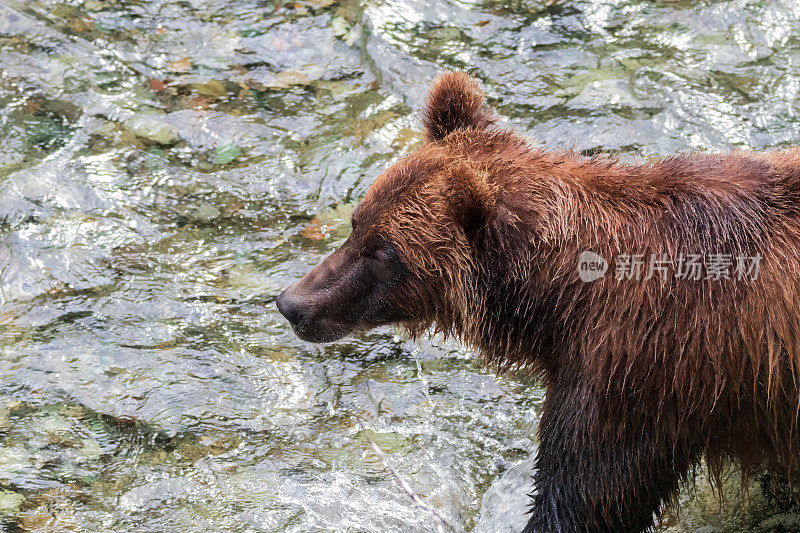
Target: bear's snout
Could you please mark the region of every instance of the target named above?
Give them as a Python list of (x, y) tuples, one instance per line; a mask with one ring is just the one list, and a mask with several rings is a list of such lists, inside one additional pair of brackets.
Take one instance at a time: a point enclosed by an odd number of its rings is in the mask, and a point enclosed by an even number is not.
[(349, 240), (316, 267), (295, 283), (284, 290), (276, 299), (277, 308), (291, 325), (295, 334), (305, 341), (317, 343), (334, 342), (357, 331), (364, 331), (382, 325), (396, 322), (409, 318), (407, 313), (396, 310), (395, 302), (402, 298), (393, 292), (394, 287), (401, 287), (400, 277), (403, 272), (402, 267), (392, 254), (385, 252), (377, 257), (366, 256)]
[(335, 306), (330, 306), (331, 302), (323, 301), (321, 302), (315, 293), (307, 291), (302, 281), (285, 289), (276, 299), (277, 308), (290, 324), (295, 334), (303, 340), (316, 343), (333, 342), (350, 333), (354, 327), (340, 316), (342, 309)]
[(276, 300), (276, 304), (279, 311), (290, 323), (296, 330), (301, 324), (305, 316), (301, 299), (292, 294), (289, 287), (281, 293)]
[(359, 296), (364, 292), (358, 287), (365, 282), (365, 274), (359, 263), (348, 250), (340, 248), (297, 282), (285, 289), (276, 299), (277, 308), (291, 325), (295, 334), (303, 340), (316, 343), (333, 342), (352, 332), (363, 312), (363, 301)]

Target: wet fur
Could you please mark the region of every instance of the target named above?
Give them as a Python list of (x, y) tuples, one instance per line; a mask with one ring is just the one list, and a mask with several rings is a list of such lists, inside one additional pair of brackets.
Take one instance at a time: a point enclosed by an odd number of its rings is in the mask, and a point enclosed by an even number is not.
[[(762, 153), (686, 154), (642, 165), (627, 165), (605, 157), (585, 158), (571, 152), (538, 150), (511, 131), (494, 127), (491, 114), (481, 109), (483, 94), (466, 74), (449, 73), (436, 80), (423, 115), (429, 143), (378, 178), (353, 218), (363, 234), (391, 242), (407, 272), (401, 297), (393, 303), (412, 336), (432, 329), (463, 339), (499, 368), (523, 367), (540, 373), (548, 391), (541, 421), (532, 515), (526, 531), (639, 531), (653, 525), (653, 514), (672, 499), (692, 466), (704, 456), (713, 472), (733, 461), (746, 473), (764, 465), (794, 476), (800, 456), (798, 417), (800, 410), (800, 149)], [(578, 254), (589, 249), (608, 259), (623, 253), (658, 254), (721, 253), (763, 257), (759, 278), (753, 281), (663, 279), (615, 281), (613, 269), (601, 280), (586, 284), (577, 277)]]

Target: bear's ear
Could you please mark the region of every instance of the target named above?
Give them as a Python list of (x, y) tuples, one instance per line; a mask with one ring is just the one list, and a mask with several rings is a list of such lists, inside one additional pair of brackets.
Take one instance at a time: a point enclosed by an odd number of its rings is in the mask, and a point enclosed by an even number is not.
[(442, 189), (445, 202), (445, 209), (455, 222), (461, 226), (469, 241), (474, 241), (489, 219), (496, 206), (496, 191), (489, 181), (487, 172), (467, 162), (461, 162), (448, 167), (442, 174)]
[(460, 71), (442, 73), (434, 81), (428, 95), (422, 115), (422, 120), (425, 130), (425, 137), (428, 142), (435, 142), (441, 140), (454, 131), (466, 129), (484, 129), (494, 124), (494, 118), (490, 113), (483, 109), (484, 95), (475, 79), (467, 73)]

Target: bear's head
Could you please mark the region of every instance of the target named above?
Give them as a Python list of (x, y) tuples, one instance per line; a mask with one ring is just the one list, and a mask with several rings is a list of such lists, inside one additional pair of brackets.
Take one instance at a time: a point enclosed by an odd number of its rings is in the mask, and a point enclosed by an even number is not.
[(498, 189), (491, 176), (497, 171), (497, 143), (508, 143), (510, 133), (500, 142), (490, 113), (483, 109), (484, 95), (473, 78), (464, 72), (450, 72), (439, 76), (433, 84), (422, 114), (426, 145), (389, 168), (374, 181), (363, 201), (352, 214), (352, 233), (344, 244), (298, 282), (286, 289), (277, 299), (277, 306), (301, 339), (314, 342), (330, 342), (357, 331), (363, 331), (385, 324), (400, 324), (414, 336), (434, 325), (441, 330), (463, 334), (474, 317), (479, 276), (475, 272), (481, 250), (491, 249), (498, 253), (498, 234), (504, 230), (499, 226)]

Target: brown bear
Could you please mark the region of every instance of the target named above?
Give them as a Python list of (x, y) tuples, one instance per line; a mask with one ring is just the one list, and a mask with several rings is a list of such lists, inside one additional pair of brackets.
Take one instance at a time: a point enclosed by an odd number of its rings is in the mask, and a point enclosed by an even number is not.
[(379, 175), (352, 217), (353, 233), (337, 251), (277, 298), (277, 305), (301, 339), (324, 343), (383, 324), (399, 324), (415, 336), (429, 330), (455, 336), (478, 350), (499, 369), (526, 368), (539, 373), (548, 391), (540, 422), (535, 488), (528, 532), (621, 532), (648, 529), (663, 506), (672, 500), (691, 469), (704, 457), (712, 472), (731, 462), (746, 474), (764, 466), (791, 476), (799, 470), (800, 448), (800, 149), (762, 153), (687, 154), (639, 165), (624, 164), (613, 159), (536, 149), (514, 132), (497, 126), (474, 79), (463, 72), (441, 74), (432, 87), (423, 114), (426, 144)]

